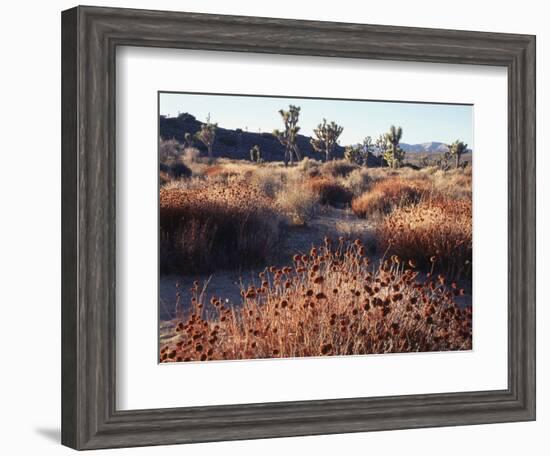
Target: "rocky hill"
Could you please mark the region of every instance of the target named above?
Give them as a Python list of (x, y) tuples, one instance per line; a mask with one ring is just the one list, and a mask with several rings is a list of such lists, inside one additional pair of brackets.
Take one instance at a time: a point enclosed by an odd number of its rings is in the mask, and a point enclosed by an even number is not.
[[(263, 161), (281, 161), (284, 154), (284, 148), (277, 139), (269, 132), (260, 133), (244, 131), (240, 129), (235, 130), (218, 127), (213, 148), (213, 156), (221, 157), (250, 160), (250, 149), (256, 145), (260, 145)], [(186, 132), (193, 135), (200, 130), (202, 123), (189, 113), (183, 113), (175, 117), (160, 116), (159, 124), (160, 136), (164, 140), (175, 139), (183, 144)], [(400, 143), (400, 147), (407, 153), (407, 157), (414, 161), (418, 155), (424, 154), (436, 157), (448, 150), (447, 146), (441, 142), (433, 141), (417, 144)], [(314, 151), (310, 143), (310, 136), (298, 135), (298, 145), (302, 156), (318, 159), (323, 158), (319, 153)], [(377, 156), (370, 154), (368, 166), (381, 166), (381, 161)], [(342, 158), (344, 154), (344, 147), (337, 145), (334, 154), (334, 158)], [(198, 141), (194, 141), (194, 146), (206, 154), (206, 147)]]
[[(244, 131), (240, 129), (235, 130), (218, 127), (213, 148), (213, 156), (218, 157), (224, 157), (236, 159), (250, 159), (250, 149), (256, 145), (260, 145), (262, 158), (266, 161), (281, 161), (284, 155), (284, 148), (277, 139), (269, 132), (260, 133)], [(193, 135), (200, 130), (202, 123), (190, 114), (184, 113), (174, 117), (160, 116), (159, 127), (160, 137), (167, 140), (175, 139), (183, 143), (185, 133)], [(298, 135), (297, 143), (302, 156), (319, 159), (321, 155), (313, 149), (310, 143), (310, 136)], [(334, 158), (342, 158), (344, 154), (344, 147), (337, 145), (334, 152)], [(369, 166), (379, 166), (381, 161), (372, 154), (369, 158)], [(206, 154), (206, 147), (198, 141), (193, 145)]]

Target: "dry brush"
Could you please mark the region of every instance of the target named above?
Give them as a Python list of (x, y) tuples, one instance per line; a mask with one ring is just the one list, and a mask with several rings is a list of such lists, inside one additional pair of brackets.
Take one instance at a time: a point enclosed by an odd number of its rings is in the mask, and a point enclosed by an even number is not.
[(292, 266), (280, 267), (271, 266), (259, 275), (259, 283), (242, 289), (243, 304), (239, 307), (226, 307), (222, 297), (213, 297), (209, 303), (204, 301), (199, 282), (194, 283), (191, 309), (183, 319), (177, 322), (172, 339), (160, 348), (160, 362), (195, 361), (342, 355), (356, 355), (382, 353), (462, 350), (472, 348), (472, 318), (471, 307), (461, 308), (455, 303), (454, 297), (463, 293), (454, 283), (448, 284), (443, 276), (421, 279), (411, 262), (401, 260), (395, 256), (376, 265), (371, 264), (360, 241), (349, 243), (342, 240), (334, 244), (327, 238), (324, 245), (313, 249), (306, 255), (295, 255)]

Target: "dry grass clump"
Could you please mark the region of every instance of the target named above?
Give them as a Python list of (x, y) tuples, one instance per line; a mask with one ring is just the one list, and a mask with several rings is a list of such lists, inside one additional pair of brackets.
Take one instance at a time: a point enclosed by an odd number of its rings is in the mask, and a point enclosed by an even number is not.
[(273, 201), (245, 182), (236, 180), (226, 183), (194, 180), (188, 186), (178, 185), (168, 185), (160, 189), (160, 241), (163, 272), (193, 273), (209, 272), (215, 269), (247, 267), (265, 263), (276, 249), (279, 236), (280, 212)]
[(228, 174), (228, 171), (223, 167), (219, 165), (211, 165), (213, 166), (209, 166), (205, 169), (204, 174), (205, 176), (210, 177), (216, 176), (222, 174)]
[(181, 157), (182, 160), (187, 163), (195, 163), (202, 162), (206, 161), (206, 158), (202, 158), (201, 155), (200, 150), (194, 147), (186, 147), (183, 151)]
[(289, 171), (272, 167), (257, 167), (250, 177), (251, 184), (258, 188), (266, 195), (272, 198), (276, 198), (277, 194), (281, 192), (287, 181)]
[(415, 206), (403, 207), (398, 208), (384, 218), (383, 222), (377, 227), (377, 236), (382, 248), (402, 257), (414, 259), (420, 267), (433, 269), (443, 272), (449, 276), (455, 278), (471, 276), (472, 247), (472, 207), (471, 200), (460, 200), (439, 198), (432, 201), (428, 200), (422, 202)]
[(362, 167), (351, 172), (345, 179), (343, 183), (346, 187), (350, 189), (354, 196), (360, 196), (365, 192), (371, 189), (374, 184), (382, 179), (379, 174), (374, 172), (373, 169), (369, 168)]
[(159, 178), (161, 186), (166, 185), (175, 180), (185, 179), (192, 176), (192, 170), (183, 163), (177, 159), (172, 158), (167, 160), (167, 162), (161, 162), (159, 168)]
[(230, 179), (236, 177), (240, 175), (237, 171), (218, 164), (213, 164), (215, 165), (208, 166), (204, 169), (203, 176), (209, 180), (214, 181), (226, 183)]
[(186, 165), (192, 172), (192, 176), (199, 177), (204, 176), (205, 172), (209, 167), (209, 159), (206, 157), (202, 157), (199, 149), (192, 147), (186, 147), (182, 152), (179, 157), (179, 161)]
[(287, 185), (285, 189), (277, 194), (276, 201), (281, 210), (286, 214), (294, 225), (303, 225), (312, 219), (319, 211), (319, 195), (310, 189), (301, 185), (295, 183), (295, 185)]
[(341, 159), (343, 160), (334, 160), (323, 163), (321, 170), (321, 174), (333, 177), (346, 177), (352, 172), (360, 168), (357, 164)]
[(472, 196), (472, 180), (471, 167), (467, 167), (466, 169), (455, 169), (447, 171), (438, 170), (433, 174), (432, 179), (435, 189), (441, 194), (447, 197), (455, 199), (458, 198), (471, 200)]
[(431, 191), (432, 187), (428, 182), (416, 179), (405, 179), (398, 177), (391, 177), (374, 184), (371, 189), (353, 200), (351, 206), (354, 213), (360, 217), (365, 217), (377, 213), (388, 213), (395, 208), (418, 203), (423, 197)]
[(243, 178), (250, 178), (259, 169), (259, 166), (243, 160), (231, 160), (223, 158), (219, 158), (214, 160), (209, 160), (208, 165), (203, 173), (204, 176), (210, 178), (216, 178), (224, 180), (231, 177), (235, 177), (239, 176)]
[(308, 177), (314, 177), (319, 175), (321, 171), (320, 171), (323, 164), (319, 161), (308, 157), (304, 157), (298, 164), (296, 168), (304, 175)]
[(259, 274), (260, 285), (241, 289), (243, 304), (237, 308), (226, 307), (221, 297), (212, 297), (211, 302), (205, 303), (197, 281), (192, 288), (191, 312), (176, 324), (174, 337), (160, 349), (160, 361), (164, 362), (344, 355), (461, 350), (472, 349), (472, 317), (471, 306), (461, 310), (455, 303), (454, 296), (462, 294), (462, 290), (445, 287), (443, 278), (420, 280), (417, 272), (395, 256), (376, 267), (370, 266), (361, 242), (345, 243), (341, 241), (335, 246), (326, 238), (324, 246), (312, 249), (308, 255), (294, 255), (294, 265), (280, 268), (272, 266)]
[(320, 195), (308, 186), (304, 184), (304, 177), (301, 170), (296, 167), (283, 168), (274, 166), (263, 166), (255, 168), (247, 182), (259, 189), (268, 197), (272, 198), (276, 201), (278, 206), (291, 221), (295, 225), (302, 225), (309, 221), (317, 214), (320, 202)]
[(161, 163), (166, 162), (169, 160), (177, 159), (181, 152), (181, 145), (177, 140), (173, 139), (167, 140), (160, 138), (159, 143), (159, 159)]
[(213, 163), (222, 167), (229, 173), (237, 175), (241, 175), (250, 177), (253, 173), (263, 165), (252, 163), (247, 160), (237, 160), (225, 158), (220, 158), (213, 160)]
[[(186, 177), (193, 175), (198, 175), (195, 172), (195, 167), (202, 169), (205, 165), (205, 159), (200, 157), (200, 150), (190, 147), (184, 148), (176, 139), (168, 140), (161, 139), (159, 143), (159, 158), (161, 171), (168, 172), (168, 174), (175, 178)], [(168, 166), (169, 170), (162, 168)]]
[(346, 187), (341, 184), (334, 178), (321, 176), (311, 178), (306, 181), (305, 186), (308, 189), (319, 196), (319, 200), (321, 204), (326, 204), (334, 206), (340, 206), (348, 204), (351, 202), (353, 195)]

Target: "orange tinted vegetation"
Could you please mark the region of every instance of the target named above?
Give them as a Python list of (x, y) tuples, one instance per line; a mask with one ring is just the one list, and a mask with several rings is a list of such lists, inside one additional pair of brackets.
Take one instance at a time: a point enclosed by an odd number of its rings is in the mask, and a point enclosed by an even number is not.
[(430, 183), (419, 179), (404, 179), (397, 177), (391, 177), (376, 182), (370, 190), (364, 193), (352, 201), (352, 210), (357, 216), (362, 217), (376, 213), (387, 213), (398, 207), (418, 203), (422, 198), (432, 190)]
[(437, 197), (434, 201), (426, 200), (415, 206), (397, 208), (385, 217), (383, 221), (377, 228), (377, 237), (382, 248), (402, 257), (414, 259), (420, 267), (431, 267), (432, 261), (435, 269), (443, 272), (452, 277), (471, 276), (472, 246), (472, 207), (471, 200), (455, 200)]
[(306, 186), (309, 190), (318, 195), (321, 204), (329, 204), (335, 206), (349, 204), (353, 195), (348, 189), (338, 182), (333, 177), (321, 176), (310, 177), (306, 182)]
[(471, 349), (472, 321), (471, 306), (461, 309), (455, 304), (454, 296), (462, 294), (462, 290), (446, 286), (444, 277), (421, 279), (409, 262), (404, 262), (395, 256), (376, 266), (370, 265), (361, 242), (349, 243), (341, 241), (334, 246), (327, 238), (324, 246), (313, 248), (308, 255), (295, 255), (293, 265), (281, 268), (272, 266), (259, 274), (259, 283), (242, 290), (243, 303), (241, 307), (225, 307), (221, 298), (213, 297), (210, 302), (203, 302), (198, 282), (194, 283), (191, 309), (184, 320), (177, 322), (174, 336), (170, 342), (161, 347), (160, 358), (161, 362), (341, 355)]
[(207, 176), (214, 176), (222, 174), (223, 175), (227, 175), (229, 174), (227, 170), (222, 166), (216, 165), (212, 166), (210, 166), (205, 169), (204, 174)]
[(242, 181), (235, 181), (226, 184), (205, 181), (193, 187), (165, 187), (160, 189), (160, 239), (162, 260), (161, 265), (164, 271), (172, 270), (181, 273), (193, 273), (210, 271), (216, 268), (249, 266), (259, 264), (269, 259), (269, 253), (275, 249), (279, 234), (278, 211), (273, 201), (255, 188)]

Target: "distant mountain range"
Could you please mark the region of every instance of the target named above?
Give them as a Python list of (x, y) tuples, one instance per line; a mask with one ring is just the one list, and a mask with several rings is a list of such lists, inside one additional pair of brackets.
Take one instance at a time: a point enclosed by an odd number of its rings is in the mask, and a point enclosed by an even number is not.
[[(250, 132), (239, 129), (227, 129), (218, 127), (213, 149), (214, 157), (225, 157), (237, 159), (249, 159), (251, 148), (256, 145), (260, 145), (262, 158), (266, 161), (277, 161), (282, 159), (284, 152), (284, 148), (277, 139), (269, 132)], [(202, 123), (189, 113), (183, 113), (175, 117), (160, 116), (159, 123), (159, 133), (161, 138), (166, 140), (175, 139), (183, 144), (186, 132), (193, 135), (200, 130)], [(418, 153), (435, 154), (444, 152), (448, 149), (444, 143), (432, 141), (420, 144), (399, 143), (404, 151), (415, 155)], [(302, 156), (320, 159), (320, 154), (314, 151), (310, 143), (310, 136), (298, 135), (297, 142)], [(368, 166), (381, 166), (381, 159), (370, 153)], [(337, 145), (334, 152), (334, 158), (342, 158), (344, 154), (344, 147)], [(196, 140), (193, 146), (206, 153), (206, 147)]]
[(419, 144), (414, 144), (400, 143), (400, 147), (406, 152), (415, 153), (445, 153), (448, 149), (446, 144), (440, 142), (433, 141), (427, 142)]
[[(407, 153), (423, 153), (427, 154), (438, 153), (443, 153), (448, 151), (448, 147), (445, 143), (434, 141), (427, 142), (418, 144), (414, 144), (400, 143), (400, 147)], [(469, 148), (467, 152), (472, 152)]]

